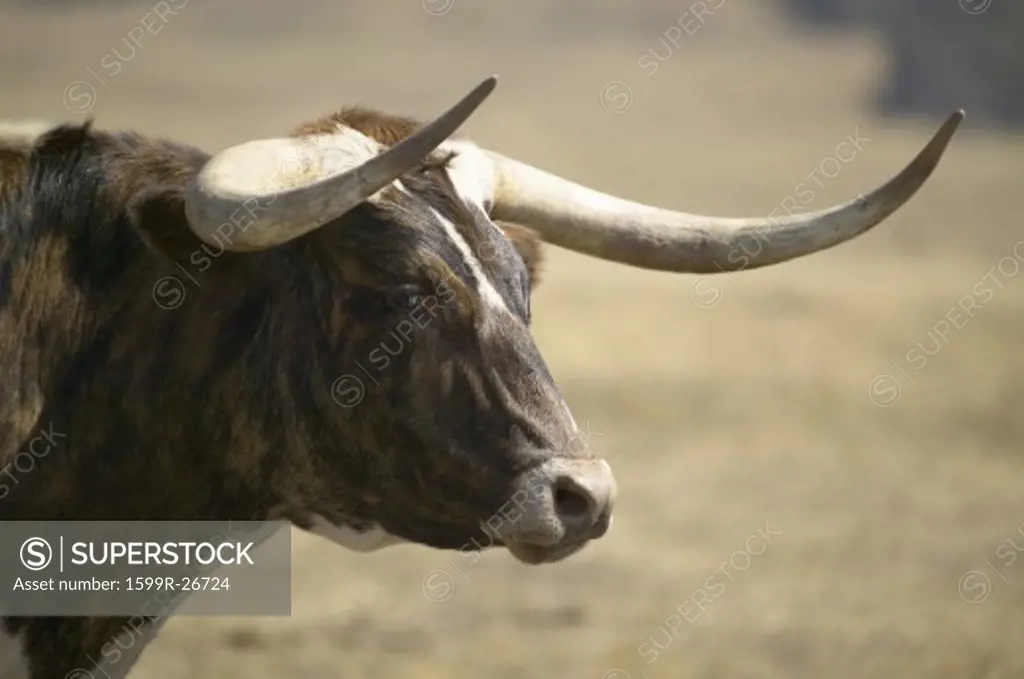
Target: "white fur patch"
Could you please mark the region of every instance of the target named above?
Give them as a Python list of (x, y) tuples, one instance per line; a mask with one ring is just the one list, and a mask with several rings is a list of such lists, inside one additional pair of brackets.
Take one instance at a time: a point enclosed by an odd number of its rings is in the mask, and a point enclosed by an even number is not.
[(438, 148), (442, 153), (456, 153), (448, 168), (448, 173), (459, 196), (464, 202), (476, 205), (486, 212), (493, 199), (496, 188), (492, 165), (486, 156), (476, 144), (466, 141), (453, 141), (449, 140), (441, 144)]
[[(477, 145), (468, 141), (456, 141), (448, 140), (438, 147), (441, 152), (456, 154), (447, 167), (449, 177), (460, 199), (468, 205), (474, 206), (484, 214), (488, 214), (496, 190), (493, 168), (491, 162)], [(459, 234), (451, 222), (438, 215), (447, 231), (466, 258), (468, 265), (475, 276), (482, 282), (480, 294), (495, 307), (508, 311), (505, 300), (499, 295), (484, 273), (482, 268), (466, 242)], [(499, 228), (488, 221), (488, 225), (492, 231), (491, 238), (504, 238)]]
[(382, 548), (398, 544), (406, 543), (407, 541), (391, 534), (376, 526), (364, 532), (359, 532), (347, 526), (336, 526), (320, 515), (314, 515), (313, 524), (309, 532), (324, 538), (349, 550), (366, 553), (376, 551)]
[(20, 634), (16, 636), (12, 636), (5, 631), (0, 631), (0, 679), (28, 679), (30, 666), (28, 660)]
[(494, 287), (484, 271), (475, 254), (452, 222), (439, 213), (436, 209), (431, 206), (430, 210), (432, 214), (442, 225), (449, 238), (456, 246), (464, 258), (466, 264), (478, 282), (478, 291), (484, 301), (494, 308), (499, 310), (508, 311), (505, 301)]
[[(490, 281), (469, 245), (458, 231), (454, 224), (433, 207), (428, 204), (428, 208), (431, 214), (443, 228), (449, 239), (456, 247), (463, 256), (465, 264), (477, 280), (478, 284), (478, 292), (484, 300), (490, 307), (508, 312), (506, 303)], [(394, 183), (395, 188), (406, 195), (411, 195), (401, 182), (397, 180)]]

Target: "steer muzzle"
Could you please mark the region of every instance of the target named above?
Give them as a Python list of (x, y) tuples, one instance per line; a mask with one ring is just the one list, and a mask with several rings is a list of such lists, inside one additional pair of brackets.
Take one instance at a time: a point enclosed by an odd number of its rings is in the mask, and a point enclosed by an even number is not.
[(515, 508), (507, 519), (486, 527), (521, 561), (532, 564), (558, 561), (579, 550), (589, 541), (602, 536), (610, 529), (617, 488), (609, 463), (601, 459), (576, 459), (554, 458), (524, 474), (518, 481), (512, 499)]

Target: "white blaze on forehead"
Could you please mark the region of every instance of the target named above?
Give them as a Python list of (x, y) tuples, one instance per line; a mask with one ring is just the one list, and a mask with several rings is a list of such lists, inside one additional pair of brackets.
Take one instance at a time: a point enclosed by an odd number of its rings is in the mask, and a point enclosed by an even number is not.
[[(485, 302), (492, 308), (508, 312), (506, 302), (497, 291), (486, 274), (478, 258), (452, 221), (443, 216), (437, 209), (428, 204), (427, 208), (438, 224), (440, 224), (449, 240), (453, 243), (463, 258), (463, 266), (472, 273), (477, 283), (477, 291)], [(413, 196), (398, 179), (394, 183), (395, 188), (408, 196)]]
[(477, 282), (478, 292), (483, 300), (492, 308), (508, 312), (508, 308), (504, 299), (497, 291), (486, 274), (480, 262), (466, 241), (452, 222), (431, 206), (430, 211), (442, 226), (449, 238), (456, 246), (463, 256), (465, 265), (472, 273)]
[[(295, 186), (344, 170), (367, 161), (385, 149), (379, 142), (343, 124), (337, 124), (333, 133), (303, 137), (293, 174), (284, 180)], [(437, 148), (442, 153), (456, 153), (447, 170), (460, 199), (486, 215), (486, 205), (492, 200), (494, 189), (493, 171), (487, 158), (474, 143), (463, 141), (446, 141)], [(492, 308), (508, 311), (507, 305), (486, 274), (480, 260), (452, 222), (430, 205), (428, 210), (463, 257), (465, 266), (475, 277), (481, 298)], [(498, 228), (488, 221), (486, 228), (492, 231), (485, 236), (484, 243), (489, 245), (492, 239), (504, 237)], [(412, 195), (397, 178), (390, 186), (407, 195)], [(369, 200), (381, 197), (380, 191)], [(284, 190), (290, 186), (276, 187)]]
[[(358, 166), (384, 151), (384, 146), (370, 137), (339, 122), (332, 132), (299, 137), (286, 153), (287, 157), (259, 159), (263, 166), (256, 163), (248, 167), (238, 167), (236, 163), (223, 170), (225, 176), (217, 180), (224, 185), (237, 182), (247, 174), (268, 175), (268, 163), (274, 171), (270, 174), (274, 192), (297, 187)], [(447, 141), (438, 146), (439, 153), (456, 153), (447, 171), (460, 199), (476, 208), (473, 212), (486, 213), (485, 206), (493, 196), (494, 178), (489, 161), (476, 145), (469, 142)], [(507, 305), (486, 274), (479, 259), (453, 223), (428, 203), (427, 209), (463, 257), (464, 265), (476, 279), (479, 293), (488, 306), (508, 312)], [(490, 246), (492, 239), (504, 237), (488, 219), (485, 228), (493, 231), (485, 236), (484, 243)], [(409, 196), (409, 192), (397, 178), (389, 186)], [(367, 200), (380, 200), (382, 189)], [(251, 179), (243, 179), (242, 183), (251, 183)]]
[[(491, 162), (475, 143), (467, 141), (454, 141), (450, 140), (443, 143), (438, 147), (441, 152), (455, 154), (447, 169), (451, 181), (460, 199), (469, 206), (474, 207), (473, 212), (487, 215), (495, 192), (495, 178)], [(466, 242), (459, 235), (451, 222), (439, 216), (448, 231), (455, 232), (456, 243), (466, 258), (468, 266), (476, 278), (481, 281), (481, 295), (495, 307), (508, 310), (505, 301), (492, 285)], [(504, 239), (504, 235), (496, 225), (487, 218), (485, 228), (488, 232), (485, 237), (485, 245), (493, 239)]]
[(347, 526), (337, 526), (318, 514), (312, 518), (312, 527), (307, 531), (326, 539), (347, 549), (358, 552), (372, 552), (390, 546), (407, 542), (403, 539), (386, 532), (377, 525), (362, 532)]

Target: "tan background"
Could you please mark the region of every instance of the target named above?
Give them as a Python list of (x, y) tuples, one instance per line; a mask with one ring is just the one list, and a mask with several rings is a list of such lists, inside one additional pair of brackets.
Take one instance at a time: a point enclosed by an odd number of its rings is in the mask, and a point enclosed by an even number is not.
[[(615, 466), (621, 493), (614, 530), (565, 564), (531, 569), (496, 551), (472, 564), (457, 555), (406, 545), (368, 556), (353, 554), (302, 534), (294, 537), (294, 615), (277, 619), (173, 619), (143, 658), (134, 677), (599, 678), (615, 667), (638, 679), (699, 677), (1019, 679), (1024, 673), (1024, 561), (1006, 539), (1024, 548), (1024, 421), (1024, 275), (1020, 258), (1024, 138), (978, 130), (969, 117), (931, 181), (910, 204), (857, 243), (775, 268), (706, 280), (627, 269), (549, 248), (549, 266), (534, 301), (536, 336), (579, 421), (591, 425), (593, 443)], [(871, 34), (818, 37), (784, 24), (771, 1), (729, 0), (695, 29), (688, 0), (635, 3), (448, 0), (387, 2), (192, 0), (175, 15), (145, 19), (149, 3), (4, 9), (0, 29), (4, 116), (80, 117), (86, 84), (63, 94), (78, 79), (94, 86), (96, 124), (167, 136), (215, 150), (248, 138), (277, 134), (341, 104), (359, 102), (425, 118), (439, 112), (487, 74), (500, 74), (499, 88), (465, 129), (482, 143), (602, 189), (685, 210), (734, 215), (768, 215), (855, 130), (872, 141), (814, 190), (813, 209), (853, 197), (898, 172), (934, 131), (932, 124), (878, 119), (866, 103), (880, 81), (886, 57)], [(689, 30), (650, 76), (637, 63), (679, 19)], [(670, 619), (708, 579), (725, 586), (693, 623)], [(629, 110), (609, 112), (602, 88), (619, 79), (633, 88)], [(955, 318), (936, 354), (936, 324), (966, 295), (982, 308)], [(424, 596), (423, 579), (440, 568), (456, 589), (441, 603)], [(743, 555), (747, 540), (767, 524), (777, 534), (761, 555)], [(150, 26), (133, 54), (122, 40)], [(651, 665), (649, 651), (651, 635), (663, 648)]]

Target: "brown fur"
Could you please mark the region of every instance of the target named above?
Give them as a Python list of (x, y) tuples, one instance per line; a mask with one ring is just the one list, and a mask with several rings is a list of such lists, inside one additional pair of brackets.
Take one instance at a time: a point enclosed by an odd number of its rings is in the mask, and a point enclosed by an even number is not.
[(24, 176), (28, 149), (10, 146), (6, 147), (0, 142), (0, 200), (4, 199), (13, 189), (21, 185), (24, 180)]

